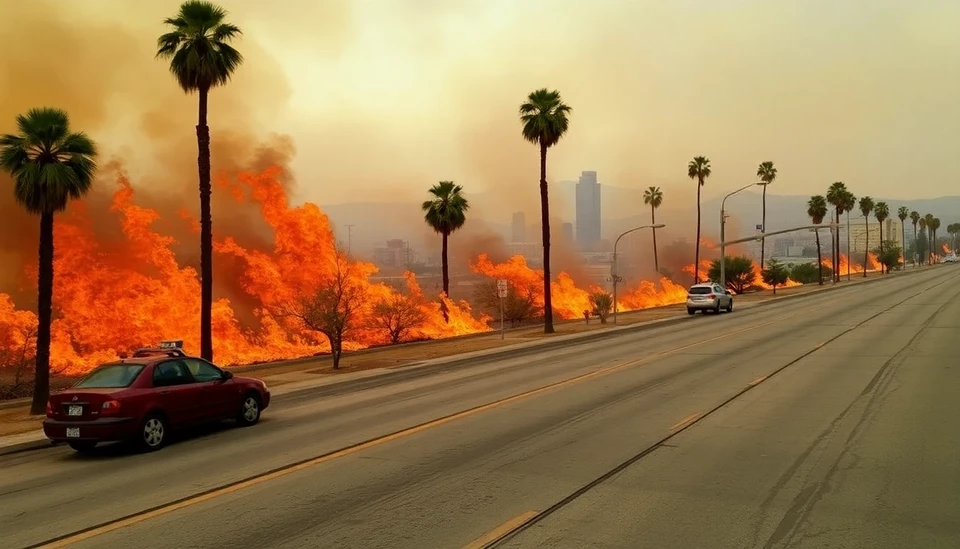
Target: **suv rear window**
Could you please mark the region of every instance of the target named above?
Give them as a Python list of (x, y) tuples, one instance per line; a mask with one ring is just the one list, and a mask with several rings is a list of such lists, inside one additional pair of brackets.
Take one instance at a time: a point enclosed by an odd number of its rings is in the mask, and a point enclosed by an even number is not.
[(106, 364), (97, 368), (73, 386), (76, 388), (124, 388), (130, 386), (145, 367), (141, 364)]
[(698, 295), (704, 295), (709, 294), (713, 292), (712, 288), (706, 287), (693, 287), (689, 289), (689, 294)]

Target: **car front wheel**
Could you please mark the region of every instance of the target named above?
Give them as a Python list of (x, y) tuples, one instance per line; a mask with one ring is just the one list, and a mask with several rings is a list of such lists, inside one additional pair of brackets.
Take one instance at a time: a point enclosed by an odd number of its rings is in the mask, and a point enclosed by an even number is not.
[(243, 426), (250, 426), (256, 424), (260, 418), (261, 409), (259, 397), (253, 393), (248, 393), (243, 400), (237, 418), (238, 425)]

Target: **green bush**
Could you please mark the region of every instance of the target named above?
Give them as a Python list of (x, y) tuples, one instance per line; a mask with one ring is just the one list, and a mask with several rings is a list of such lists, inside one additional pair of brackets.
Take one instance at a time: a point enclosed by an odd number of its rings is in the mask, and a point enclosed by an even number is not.
[(785, 284), (789, 277), (789, 271), (787, 267), (774, 259), (770, 259), (762, 273), (763, 282), (773, 287), (773, 293), (776, 294), (776, 288)]
[(797, 282), (805, 284), (819, 283), (820, 271), (815, 261), (811, 263), (799, 263), (794, 265), (790, 270), (789, 278)]
[[(754, 265), (752, 260), (745, 256), (728, 257), (725, 265), (726, 287), (732, 290), (737, 294), (741, 294), (755, 284), (755, 277), (753, 269)], [(711, 264), (708, 274), (711, 280), (720, 282), (720, 265), (719, 260), (714, 260)]]

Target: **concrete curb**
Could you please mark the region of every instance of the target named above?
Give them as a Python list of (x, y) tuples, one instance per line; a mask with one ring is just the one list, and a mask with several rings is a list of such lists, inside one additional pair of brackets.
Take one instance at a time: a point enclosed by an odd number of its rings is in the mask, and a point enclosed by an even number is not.
[[(40, 434), (31, 435), (25, 434), (15, 435), (8, 438), (12, 438), (23, 439), (16, 442), (0, 446), (0, 456), (4, 456), (13, 454), (53, 447), (57, 445)], [(0, 443), (2, 439), (8, 437), (0, 437)]]

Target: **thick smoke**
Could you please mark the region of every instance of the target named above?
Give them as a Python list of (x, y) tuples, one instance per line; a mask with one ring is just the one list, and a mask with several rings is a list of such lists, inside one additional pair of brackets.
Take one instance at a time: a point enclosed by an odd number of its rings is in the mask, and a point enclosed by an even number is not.
[[(199, 247), (195, 224), (198, 214), (196, 147), (196, 96), (184, 95), (171, 76), (164, 61), (154, 59), (155, 38), (163, 31), (162, 18), (168, 14), (152, 6), (150, 15), (142, 14), (123, 24), (73, 10), (54, 2), (40, 1), (9, 5), (0, 26), (0, 133), (14, 132), (16, 115), (35, 107), (50, 106), (67, 110), (74, 130), (87, 132), (99, 144), (101, 168), (93, 190), (83, 204), (73, 204), (65, 215), (82, 210), (104, 249), (109, 250), (120, 234), (117, 217), (108, 211), (118, 173), (127, 174), (135, 186), (138, 203), (161, 213), (156, 229), (178, 240), (174, 248), (183, 264), (198, 265)], [(278, 65), (248, 36), (238, 45), (246, 58), (230, 85), (211, 92), (209, 121), (212, 135), (212, 163), (215, 188), (213, 202), (215, 235), (229, 234), (247, 248), (269, 249), (272, 237), (254, 206), (238, 204), (229, 193), (217, 189), (217, 179), (228, 178), (241, 169), (255, 170), (271, 165), (287, 166), (295, 153), (291, 138), (276, 134), (259, 141), (254, 135), (266, 136), (253, 113), (263, 117), (275, 116), (283, 107), (291, 91)], [(0, 213), (5, 221), (0, 237), (0, 292), (12, 293), (22, 306), (33, 306), (34, 285), (24, 273), (35, 272), (38, 220), (14, 203), (9, 177), (0, 174)], [(240, 301), (249, 299), (233, 285), (232, 265), (227, 259), (218, 262), (217, 294)], [(284, 183), (291, 187), (294, 181), (288, 176)]]

